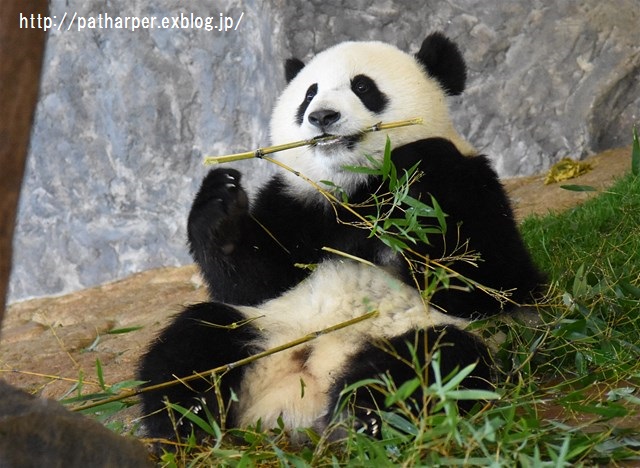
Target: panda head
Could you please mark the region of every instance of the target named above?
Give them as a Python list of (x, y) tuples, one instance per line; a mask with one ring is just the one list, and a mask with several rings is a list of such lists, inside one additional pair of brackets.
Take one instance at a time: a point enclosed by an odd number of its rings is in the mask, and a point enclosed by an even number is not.
[[(368, 166), (367, 156), (382, 157), (388, 134), (393, 147), (430, 137), (449, 138), (463, 154), (473, 154), (473, 148), (454, 130), (446, 102), (447, 95), (458, 95), (464, 90), (466, 71), (464, 61), (456, 45), (438, 32), (426, 37), (417, 55), (410, 55), (390, 45), (379, 42), (345, 42), (332, 47), (317, 55), (306, 64), (296, 59), (288, 59), (285, 65), (285, 73), (288, 84), (275, 106), (271, 121), (271, 137), (273, 145), (331, 135), (340, 137), (329, 142), (280, 152), (276, 155), (277, 159), (316, 182), (327, 180), (339, 186), (348, 193), (357, 186), (363, 177), (342, 168), (346, 166)], [(417, 117), (424, 119), (422, 124), (386, 131), (363, 133), (359, 131), (377, 123), (411, 119)], [(314, 189), (306, 182), (287, 172), (288, 189), (303, 196)]]

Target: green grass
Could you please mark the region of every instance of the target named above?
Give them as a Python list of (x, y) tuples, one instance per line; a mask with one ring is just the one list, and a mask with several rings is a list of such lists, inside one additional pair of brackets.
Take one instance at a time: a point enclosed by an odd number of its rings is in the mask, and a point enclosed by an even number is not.
[(606, 192), (584, 204), (560, 214), (541, 217), (530, 217), (523, 222), (522, 233), (537, 263), (561, 288), (570, 289), (576, 272), (582, 264), (589, 274), (603, 278), (613, 278), (618, 282), (623, 278), (627, 280), (637, 280), (639, 275), (640, 239), (640, 181), (635, 175), (628, 174)]
[[(640, 214), (640, 177), (628, 173), (606, 192), (580, 206), (561, 214), (526, 219), (522, 227), (523, 235), (538, 265), (549, 274), (552, 288), (550, 300), (554, 305), (545, 310), (548, 320), (554, 324), (553, 335), (555, 348), (551, 346), (546, 366), (556, 365), (558, 374), (590, 379), (597, 375), (615, 373), (626, 362), (633, 366), (637, 360), (640, 343)], [(572, 361), (574, 366), (564, 369)]]

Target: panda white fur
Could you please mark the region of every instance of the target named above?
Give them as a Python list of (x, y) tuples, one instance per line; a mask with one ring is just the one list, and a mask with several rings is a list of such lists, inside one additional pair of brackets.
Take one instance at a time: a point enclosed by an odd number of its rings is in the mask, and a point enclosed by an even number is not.
[[(367, 154), (381, 159), (387, 134), (392, 141), (392, 159), (399, 171), (417, 165), (422, 177), (412, 185), (409, 194), (428, 203), (433, 195), (447, 215), (448, 231), (412, 248), (422, 258), (445, 258), (463, 247), (480, 255), (478, 262), (450, 261), (451, 269), (487, 287), (509, 292), (511, 301), (505, 302), (454, 277), (426, 303), (419, 290), (425, 277), (413, 274), (407, 262), (366, 231), (349, 224), (352, 215), (338, 209), (339, 222), (327, 200), (303, 178), (281, 170), (258, 193), (251, 206), (235, 169), (215, 169), (205, 177), (189, 214), (188, 229), (190, 249), (208, 285), (213, 301), (189, 306), (161, 333), (140, 362), (139, 377), (153, 385), (227, 364), (375, 310), (377, 316), (250, 364), (228, 370), (217, 383), (218, 396), (211, 380), (204, 378), (142, 395), (146, 426), (150, 436), (171, 437), (175, 432), (162, 400), (196, 410), (205, 405), (216, 418), (225, 413), (227, 427), (244, 427), (261, 421), (263, 427), (275, 427), (280, 417), (288, 429), (307, 427), (325, 430), (339, 406), (340, 393), (348, 384), (389, 374), (398, 386), (416, 375), (411, 363), (411, 343), (424, 365), (428, 362), (435, 342), (439, 343), (443, 375), (476, 362), (475, 372), (462, 383), (469, 388), (491, 388), (491, 361), (485, 344), (464, 329), (469, 320), (512, 310), (516, 304), (531, 302), (543, 280), (522, 244), (506, 195), (486, 157), (480, 155), (453, 129), (445, 97), (463, 92), (466, 76), (465, 65), (457, 47), (439, 32), (427, 37), (415, 57), (380, 42), (345, 42), (320, 53), (306, 65), (293, 58), (286, 62), (285, 73), (288, 83), (273, 112), (271, 132), (274, 145), (331, 134), (341, 137), (333, 142), (282, 152), (276, 158), (316, 182), (329, 180), (346, 192), (352, 205), (366, 201), (381, 186), (378, 178), (345, 170), (343, 166), (368, 166)], [(384, 396), (372, 389), (357, 391), (353, 408), (356, 424), (369, 425), (371, 411), (384, 407)], [(407, 119), (422, 116), (423, 124), (391, 131), (362, 134), (360, 130), (378, 123)], [(351, 261), (321, 248), (330, 247), (370, 262)], [(361, 206), (362, 214), (372, 214), (376, 208)], [(299, 264), (318, 264), (313, 273)], [(192, 429), (186, 423), (178, 428), (186, 434)], [(413, 395), (420, 402), (422, 388)], [(376, 423), (366, 429), (376, 433)]]

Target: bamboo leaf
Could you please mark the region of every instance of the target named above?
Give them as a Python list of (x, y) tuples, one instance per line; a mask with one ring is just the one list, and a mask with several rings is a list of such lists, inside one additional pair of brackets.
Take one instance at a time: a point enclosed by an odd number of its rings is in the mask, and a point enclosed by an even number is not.
[(101, 389), (106, 391), (107, 389), (106, 388), (101, 361), (98, 359), (96, 359), (96, 369), (98, 380), (99, 385)]
[(614, 403), (610, 403), (606, 405), (590, 404), (571, 403), (567, 404), (567, 408), (578, 412), (598, 415), (604, 418), (608, 418), (623, 417), (629, 414), (630, 410), (619, 404)]
[(391, 187), (391, 183), (395, 183), (397, 179), (395, 170), (395, 166), (391, 160), (391, 148), (390, 141), (389, 137), (387, 137), (385, 145), (384, 155), (382, 165), (382, 171), (383, 181), (391, 178), (390, 187), (393, 191), (393, 187)]
[[(342, 168), (350, 172), (362, 174), (373, 175), (379, 175), (381, 170), (377, 168), (373, 168), (362, 166), (356, 166), (346, 165)], [(327, 185), (331, 184), (327, 181), (320, 181)], [(335, 185), (332, 182), (331, 185)]]
[(417, 435), (419, 431), (417, 427), (411, 422), (406, 419), (399, 414), (395, 412), (384, 412), (384, 418), (387, 423), (403, 432), (408, 434)]
[(421, 385), (420, 379), (414, 378), (403, 383), (395, 392), (391, 393), (386, 397), (385, 402), (385, 406), (389, 407), (399, 401), (404, 401), (414, 393)]
[(636, 176), (640, 175), (640, 141), (638, 136), (638, 132), (636, 127), (634, 127), (633, 132), (632, 160), (632, 173)]
[(586, 185), (562, 185), (559, 187), (565, 190), (579, 192), (593, 192), (598, 190), (595, 187)]
[(113, 329), (106, 332), (108, 334), (123, 334), (139, 330), (144, 328), (141, 326), (132, 326), (134, 327), (129, 327), (123, 328)]
[[(476, 362), (468, 365), (462, 369), (455, 373), (446, 377), (444, 385), (441, 386), (447, 393), (460, 385), (463, 380), (472, 373), (476, 366)], [(440, 363), (438, 360), (437, 364), (439, 367)]]
[(496, 400), (500, 399), (500, 395), (495, 392), (486, 390), (468, 389), (464, 389), (462, 390), (451, 390), (447, 392), (447, 397), (457, 400)]
[(168, 402), (166, 402), (167, 407), (183, 415), (187, 419), (199, 427), (208, 434), (214, 435), (215, 431), (210, 424), (190, 410), (178, 405)]

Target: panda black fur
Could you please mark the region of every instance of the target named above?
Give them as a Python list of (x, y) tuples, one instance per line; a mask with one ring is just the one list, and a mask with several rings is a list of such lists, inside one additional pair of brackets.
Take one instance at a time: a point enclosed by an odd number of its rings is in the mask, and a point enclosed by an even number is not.
[[(153, 385), (227, 364), (377, 309), (378, 316), (291, 349), (226, 372), (218, 382), (219, 396), (212, 390), (213, 384), (204, 378), (142, 395), (146, 426), (150, 436), (171, 437), (175, 430), (164, 409), (163, 399), (198, 411), (205, 403), (216, 418), (225, 413), (227, 427), (242, 427), (261, 421), (263, 427), (275, 427), (280, 417), (287, 428), (312, 427), (323, 431), (335, 413), (342, 388), (358, 381), (387, 373), (398, 385), (414, 376), (408, 342), (413, 344), (426, 363), (435, 342), (440, 344), (442, 374), (477, 362), (476, 370), (462, 384), (470, 388), (491, 388), (491, 361), (485, 344), (464, 329), (469, 320), (512, 310), (518, 303), (530, 303), (542, 281), (522, 242), (506, 195), (486, 156), (478, 155), (454, 130), (444, 99), (464, 91), (466, 68), (458, 48), (438, 32), (427, 37), (415, 57), (380, 42), (346, 42), (319, 54), (305, 66), (300, 60), (288, 60), (284, 69), (288, 84), (275, 107), (270, 127), (274, 145), (326, 135), (339, 135), (338, 141), (279, 153), (276, 158), (316, 182), (330, 180), (345, 191), (354, 205), (367, 201), (380, 186), (380, 179), (343, 169), (343, 165), (367, 166), (366, 154), (381, 157), (387, 135), (383, 132), (361, 134), (360, 130), (378, 123), (422, 117), (424, 124), (390, 131), (393, 161), (399, 171), (417, 165), (423, 176), (411, 186), (410, 195), (428, 203), (432, 195), (447, 215), (448, 228), (445, 236), (431, 236), (430, 243), (413, 246), (416, 253), (436, 259), (445, 257), (461, 246), (480, 255), (478, 262), (453, 261), (449, 266), (455, 271), (487, 287), (509, 292), (512, 302), (502, 303), (477, 287), (471, 289), (452, 277), (450, 288), (438, 290), (426, 305), (406, 262), (366, 231), (350, 225), (350, 213), (335, 210), (306, 180), (283, 170), (269, 180), (250, 204), (235, 169), (215, 169), (206, 176), (193, 203), (187, 226), (192, 255), (201, 269), (214, 301), (188, 306), (158, 337), (141, 361), (139, 377)], [(365, 425), (369, 411), (384, 407), (384, 398), (372, 390), (356, 394), (355, 415)], [(330, 254), (321, 247), (330, 247), (371, 262), (374, 266)], [(381, 341), (395, 348), (396, 356), (383, 351)], [(312, 273), (299, 264), (319, 264)], [(374, 214), (374, 208), (362, 207), (363, 214)], [(420, 388), (414, 396), (420, 401)]]

